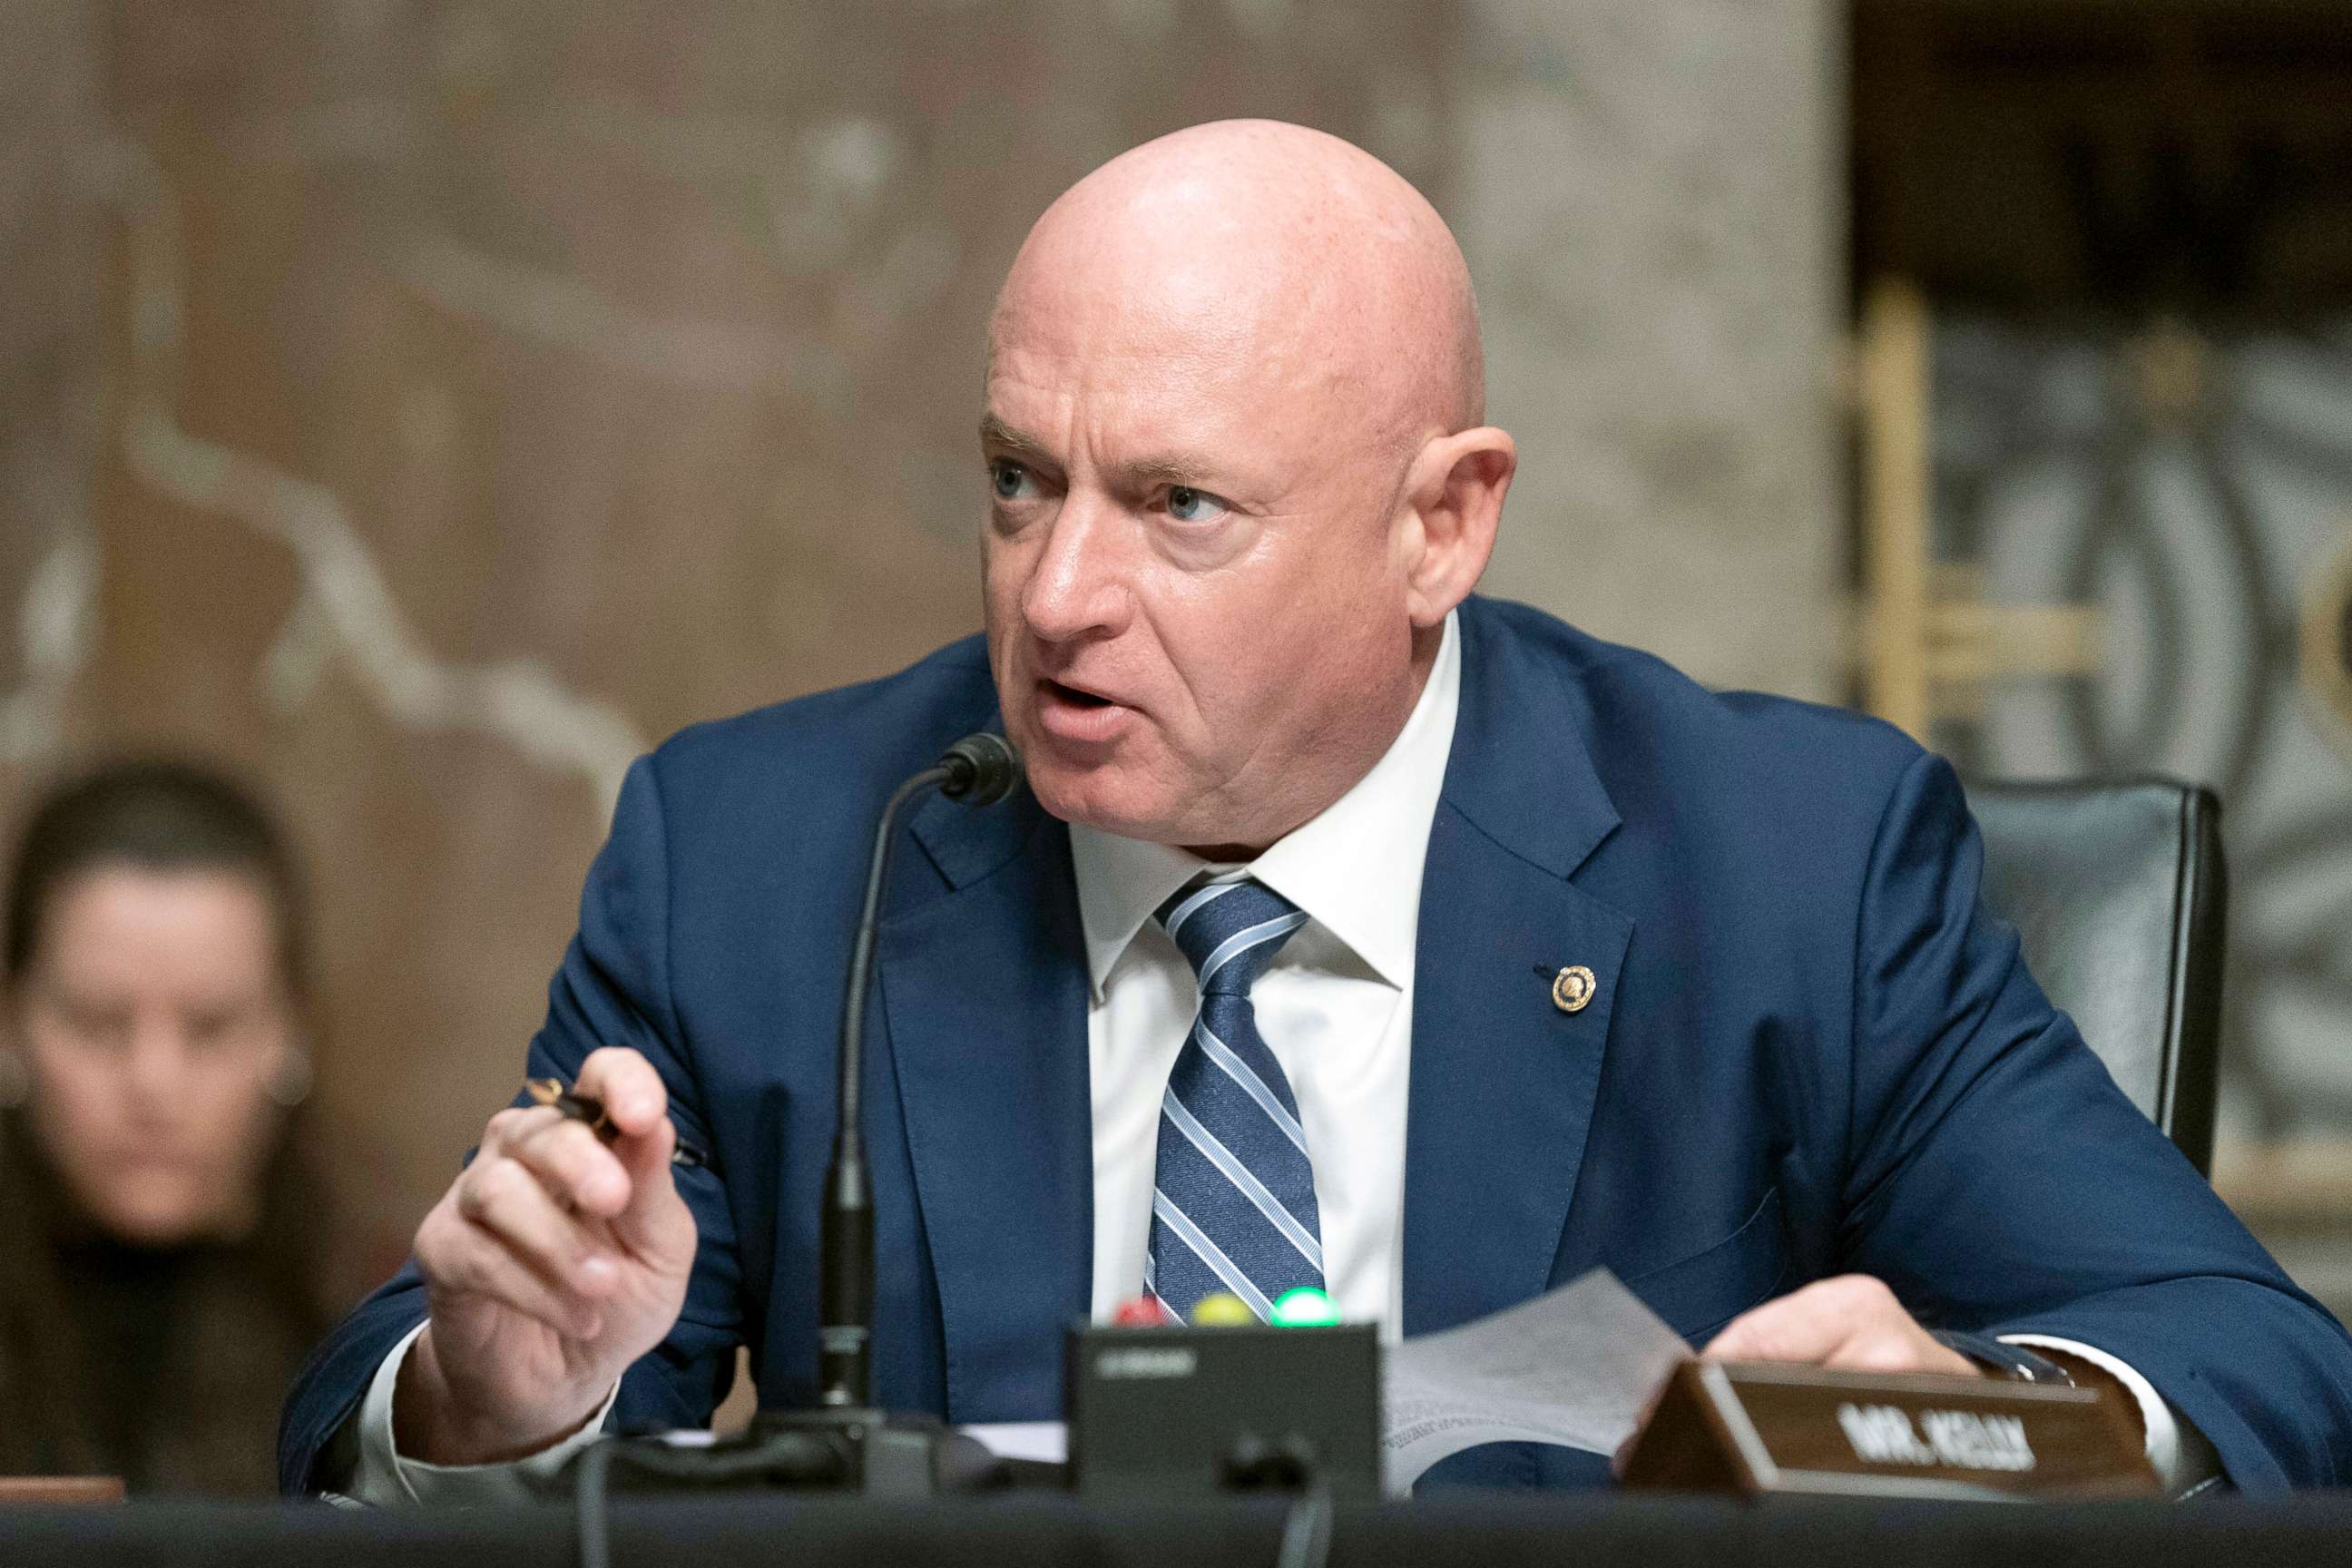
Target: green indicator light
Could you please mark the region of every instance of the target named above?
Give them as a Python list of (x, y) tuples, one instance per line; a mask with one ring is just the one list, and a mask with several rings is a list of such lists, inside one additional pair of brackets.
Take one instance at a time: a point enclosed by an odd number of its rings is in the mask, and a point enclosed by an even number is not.
[(1328, 1295), (1320, 1289), (1306, 1286), (1287, 1291), (1274, 1303), (1271, 1321), (1275, 1325), (1291, 1327), (1317, 1327), (1337, 1325), (1339, 1321), (1338, 1311)]

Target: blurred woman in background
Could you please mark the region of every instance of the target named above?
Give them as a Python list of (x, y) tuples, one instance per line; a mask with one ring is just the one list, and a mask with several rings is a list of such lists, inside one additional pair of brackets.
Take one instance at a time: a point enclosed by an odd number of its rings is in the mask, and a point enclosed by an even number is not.
[(326, 1226), (291, 1112), (308, 1089), (310, 995), (302, 892), (290, 854), (265, 813), (235, 785), (200, 770), (169, 763), (105, 766), (47, 795), (29, 816), (6, 883), (5, 948), (0, 948), (0, 1474), (119, 1474), (133, 1491), (269, 1494), (274, 1489), (273, 1447), (280, 1396), (330, 1319), (320, 1291)]

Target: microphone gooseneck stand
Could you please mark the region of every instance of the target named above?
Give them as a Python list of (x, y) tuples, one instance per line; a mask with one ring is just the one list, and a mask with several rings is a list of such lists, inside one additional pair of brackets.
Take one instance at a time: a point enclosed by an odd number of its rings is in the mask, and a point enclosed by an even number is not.
[(887, 1414), (872, 1405), (870, 1352), (874, 1284), (873, 1215), (862, 1129), (863, 1040), (866, 995), (872, 984), (875, 936), (899, 816), (906, 805), (932, 790), (973, 807), (993, 804), (1009, 795), (1022, 778), (1019, 760), (1000, 735), (982, 731), (954, 742), (935, 765), (908, 778), (888, 797), (877, 824), (863, 903), (851, 950), (838, 1056), (836, 1136), (825, 1182), (820, 1249), (819, 1406), (813, 1410), (763, 1413), (753, 1420), (751, 1438), (803, 1436), (833, 1447), (841, 1457), (840, 1485), (872, 1495), (928, 1496), (986, 1468), (989, 1456), (973, 1441), (952, 1433), (933, 1416)]
[(874, 941), (899, 814), (906, 805), (936, 787), (948, 798), (973, 805), (991, 805), (1007, 795), (1021, 777), (1018, 761), (1001, 737), (982, 731), (955, 742), (935, 765), (905, 781), (887, 800), (877, 820), (864, 898), (849, 962), (838, 1057), (836, 1135), (825, 1184), (821, 1238), (819, 1364), (822, 1409), (862, 1409), (869, 1404), (871, 1315), (874, 1275), (871, 1194), (863, 1143), (862, 1069), (865, 1009), (874, 965)]
[(698, 1447), (656, 1439), (613, 1440), (592, 1445), (576, 1462), (572, 1475), (582, 1568), (604, 1568), (610, 1562), (606, 1497), (614, 1480), (623, 1477), (669, 1489), (762, 1485), (845, 1490), (884, 1497), (915, 1498), (976, 1486), (990, 1475), (995, 1461), (981, 1445), (931, 1416), (886, 1413), (871, 1404), (870, 1357), (874, 1288), (873, 1214), (862, 1131), (862, 1065), (866, 999), (873, 980), (875, 936), (898, 817), (906, 805), (932, 790), (969, 805), (989, 805), (1009, 795), (1023, 779), (1019, 759), (1001, 736), (982, 731), (954, 742), (935, 764), (908, 779), (888, 797), (877, 824), (861, 912), (851, 948), (839, 1047), (835, 1140), (824, 1185), (820, 1252), (819, 1405), (812, 1410), (761, 1413), (742, 1438)]

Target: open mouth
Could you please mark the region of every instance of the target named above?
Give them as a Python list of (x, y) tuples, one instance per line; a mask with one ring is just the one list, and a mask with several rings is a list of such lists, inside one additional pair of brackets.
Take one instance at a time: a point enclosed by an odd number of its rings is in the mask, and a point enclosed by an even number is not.
[(1035, 718), (1043, 731), (1061, 741), (1083, 747), (1108, 745), (1139, 719), (1134, 710), (1112, 697), (1046, 677), (1037, 679)]
[(1042, 682), (1051, 695), (1073, 706), (1087, 710), (1097, 710), (1114, 706), (1110, 700), (1082, 689), (1047, 679)]

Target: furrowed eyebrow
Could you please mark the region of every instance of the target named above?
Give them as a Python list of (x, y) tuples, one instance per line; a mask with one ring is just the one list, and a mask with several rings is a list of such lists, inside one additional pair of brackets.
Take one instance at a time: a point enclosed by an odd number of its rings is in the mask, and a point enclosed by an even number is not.
[[(1206, 476), (1211, 465), (1201, 459), (1181, 454), (1154, 454), (1118, 466), (1120, 479), (1141, 489), (1160, 486), (1213, 487)], [(990, 413), (982, 417), (978, 430), (982, 446), (1051, 473), (1059, 473), (1059, 466), (1043, 443)]]
[(992, 412), (984, 416), (979, 426), (980, 438), (984, 447), (1002, 450), (1019, 458), (1052, 468), (1052, 460), (1043, 443), (1012, 426)]
[(1124, 471), (1129, 479), (1142, 485), (1162, 485), (1190, 487), (1201, 487), (1205, 465), (1179, 457), (1155, 456), (1139, 459), (1126, 466)]

